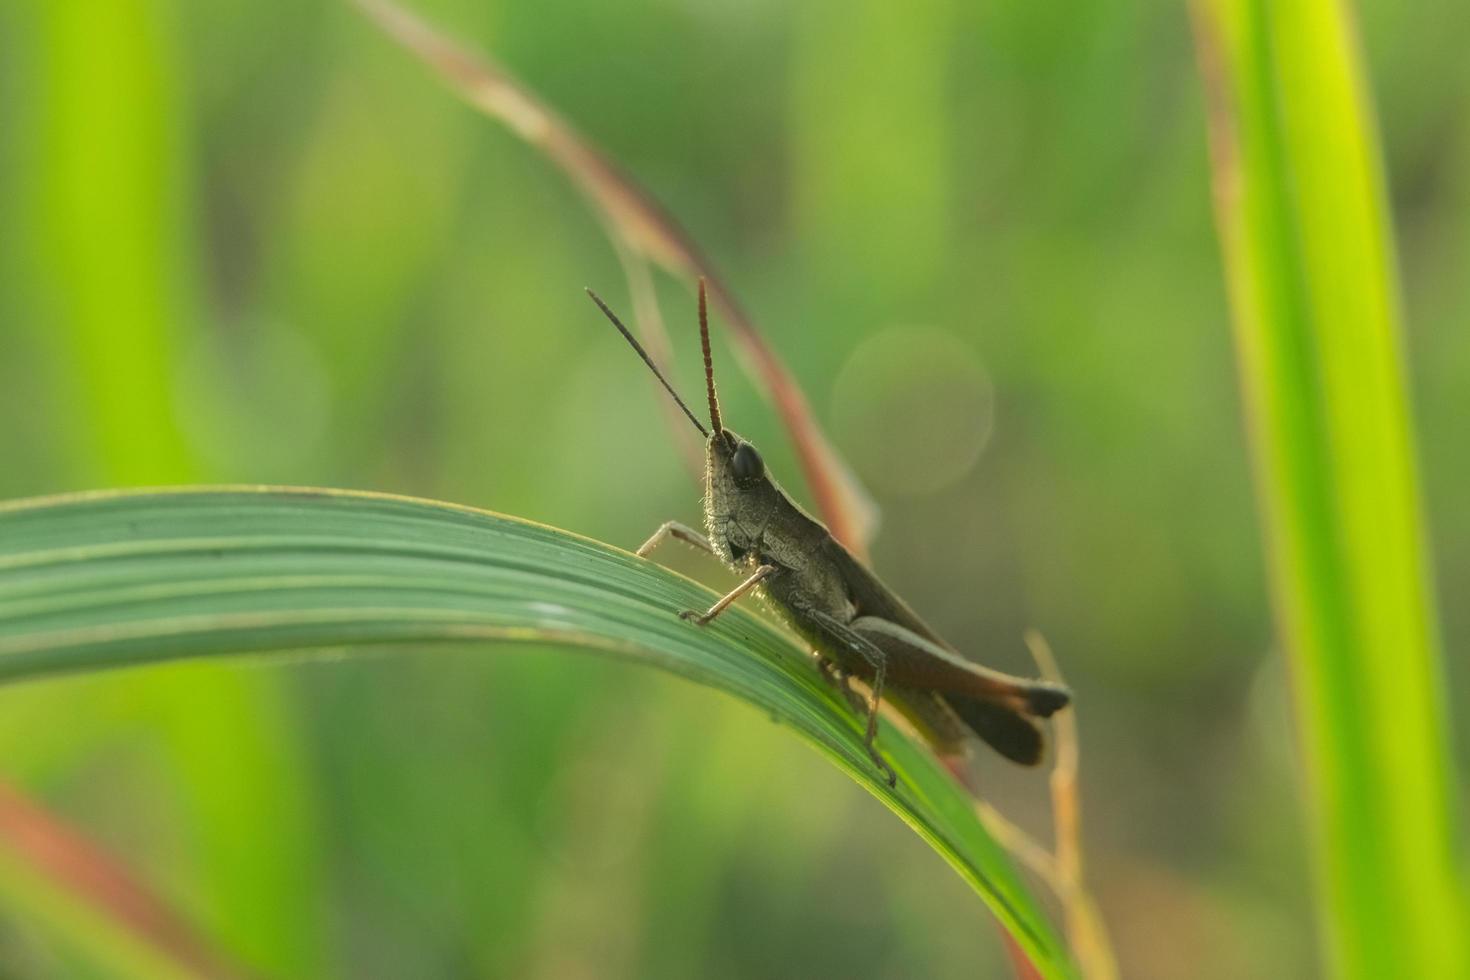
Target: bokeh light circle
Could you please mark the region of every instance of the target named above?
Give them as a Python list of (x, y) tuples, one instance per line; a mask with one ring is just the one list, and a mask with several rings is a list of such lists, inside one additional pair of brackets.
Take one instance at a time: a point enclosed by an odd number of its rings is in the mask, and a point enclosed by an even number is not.
[(951, 334), (937, 328), (906, 326), (886, 329), (863, 342), (846, 361), (833, 385), (831, 414), (835, 439), (864, 481), (878, 491), (896, 495), (921, 496), (939, 491), (961, 479), (976, 464), (990, 437), (994, 422), (994, 386), (974, 350)]

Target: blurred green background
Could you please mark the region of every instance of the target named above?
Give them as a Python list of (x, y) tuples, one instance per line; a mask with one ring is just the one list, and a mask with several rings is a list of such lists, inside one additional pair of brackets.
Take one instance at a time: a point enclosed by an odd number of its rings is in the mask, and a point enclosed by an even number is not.
[[(1078, 695), (1089, 874), (1128, 977), (1313, 976), (1319, 971), (1282, 663), (1273, 645), (1209, 192), (1203, 111), (1186, 13), (1179, 4), (757, 3), (433, 2), (417, 7), (496, 55), (647, 185), (683, 220), (753, 310), (884, 512), (873, 562), (948, 638), (987, 663), (1025, 672), (1024, 627), (1049, 636)], [(0, 496), (179, 482), (282, 482), (390, 490), (479, 505), (632, 547), (665, 519), (697, 520), (697, 488), (682, 467), (654, 389), (580, 292), (588, 284), (629, 310), (622, 272), (597, 221), (562, 177), (511, 135), (467, 109), (342, 4), (22, 1), (0, 11)], [(115, 849), (227, 950), (272, 976), (987, 976), (1009, 969), (995, 931), (969, 889), (876, 802), (766, 719), (706, 691), (579, 653), (501, 647), (412, 649), (280, 666), (183, 666), (10, 688), (0, 699), (0, 772)], [(1408, 7), (1377, 0), (1359, 6), (1389, 171), (1405, 289), (1408, 350), (1447, 651), (1470, 640), (1470, 523), (1464, 393), (1470, 380), (1470, 70), (1462, 51), (1470, 7), (1447, 0)], [(0, 964), (17, 977), (105, 976), (23, 913), (0, 905)], [(802, 496), (790, 446), (716, 334), (726, 415)], [(1038, 833), (1048, 829), (1044, 779), (982, 757), (975, 764), (986, 797)], [(684, 389), (698, 384), (691, 295), (677, 283), (661, 283)], [(719, 583), (721, 574), (674, 550), (675, 566)]]

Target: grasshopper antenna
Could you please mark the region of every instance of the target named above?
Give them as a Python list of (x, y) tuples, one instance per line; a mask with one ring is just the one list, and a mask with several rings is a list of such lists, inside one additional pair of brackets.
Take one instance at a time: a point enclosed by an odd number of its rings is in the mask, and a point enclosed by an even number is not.
[(708, 326), (705, 277), (701, 276), (698, 282), (698, 313), (711, 424), (715, 435), (720, 435), (723, 431), (716, 391), (712, 361), (711, 346)]
[[(587, 287), (586, 292), (603, 313), (613, 324), (640, 357), (698, 430), (707, 438), (709, 434), (705, 427), (690, 410), (641, 345), (601, 298), (591, 289)], [(708, 372), (709, 358), (708, 340), (706, 333), (705, 346), (705, 358)], [(703, 324), (703, 284), (701, 280), (701, 321)], [(711, 380), (710, 396), (713, 407), (713, 389)], [(719, 431), (718, 414), (715, 418), (716, 431)]]

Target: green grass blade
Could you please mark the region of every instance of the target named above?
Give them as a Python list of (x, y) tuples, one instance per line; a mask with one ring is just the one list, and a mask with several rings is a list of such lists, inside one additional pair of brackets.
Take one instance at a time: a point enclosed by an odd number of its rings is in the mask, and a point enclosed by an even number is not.
[(1344, 5), (1330, 0), (1207, 0), (1198, 6), (1201, 58), (1210, 92), (1218, 217), (1231, 293), (1246, 406), (1252, 427), (1277, 609), (1291, 661), (1329, 961), (1338, 976), (1464, 976), (1467, 963), (1464, 893), (1450, 790), (1447, 721), (1406, 392), (1393, 258), (1377, 144), (1351, 23)]
[(11, 680), (182, 658), (363, 644), (485, 639), (541, 640), (583, 646), (666, 670), (731, 694), (792, 727), (908, 823), (969, 882), (1046, 978), (1074, 975), (1063, 945), (998, 844), (984, 830), (969, 799), (927, 750), (886, 727), (880, 740), (901, 782), (891, 791), (866, 758), (859, 722), (819, 678), (804, 651), (767, 621), (737, 606), (706, 630), (693, 627), (672, 612), (708, 604), (710, 592), (652, 562), (551, 528), (464, 508), (394, 497), (319, 490), (226, 489), (99, 494), (21, 502), (0, 508), (0, 678)]
[[(211, 124), (196, 114), (213, 100), (197, 91), (189, 52), (208, 41), (193, 35), (183, 6), (123, 0), (100, 4), (18, 4), (18, 36), (5, 39), (30, 51), (14, 87), (20, 100), (33, 100), (37, 124), (16, 139), (32, 192), (6, 227), (33, 270), (8, 284), (33, 304), (29, 313), (0, 327), (30, 329), (44, 339), (49, 441), (55, 440), (65, 461), (60, 472), (12, 458), (6, 468), (31, 486), (152, 485), (199, 481), (201, 473), (183, 422), (201, 408), (181, 394), (180, 380), (199, 371), (191, 354), (200, 340), (219, 334), (214, 299), (203, 299), (211, 253), (205, 197), (219, 190), (199, 149)], [(312, 958), (324, 905), (312, 853), (313, 803), (295, 743), (278, 735), (290, 716), (273, 677), (239, 672), (195, 673), (182, 683), (158, 674), (109, 690), (111, 704), (148, 705), (161, 750), (149, 762), (176, 792), (175, 816), (189, 832), (180, 834), (180, 873), (201, 896), (194, 912), (254, 963), (284, 975), (319, 974), (322, 963)], [(74, 733), (79, 754), (47, 775), (59, 776), (110, 739), (85, 690), (72, 687), (48, 709), (87, 719)], [(20, 745), (0, 737), (0, 751), (23, 755), (51, 741), (21, 737)], [(230, 746), (234, 763), (227, 773), (212, 762), (217, 745)], [(52, 692), (36, 692), (25, 710), (44, 710)], [(264, 849), (279, 855), (275, 862), (255, 859)]]
[(191, 183), (180, 151), (187, 141), (174, 73), (179, 68), (171, 13), (146, 3), (124, 2), (97, 6), (40, 4), (32, 41), (43, 54), (31, 79), (47, 123), (29, 158), (38, 185), (30, 225), (45, 302), (41, 322), (68, 357), (66, 414), (60, 421), (86, 480), (109, 484), (180, 480), (192, 469), (171, 401), (180, 336), (174, 325), (187, 319), (182, 271), (189, 248), (183, 235), (184, 189)]

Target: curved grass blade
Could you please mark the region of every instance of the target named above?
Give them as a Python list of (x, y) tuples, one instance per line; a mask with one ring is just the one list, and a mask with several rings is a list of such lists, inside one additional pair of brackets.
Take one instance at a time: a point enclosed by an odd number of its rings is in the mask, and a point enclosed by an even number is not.
[(983, 830), (970, 799), (928, 751), (889, 727), (880, 738), (900, 782), (891, 790), (866, 758), (861, 725), (817, 674), (804, 651), (768, 621), (737, 607), (707, 629), (693, 628), (672, 613), (709, 604), (711, 592), (665, 568), (605, 545), (555, 529), (452, 505), (381, 495), (305, 489), (226, 488), (89, 494), (0, 505), (0, 679), (13, 680), (186, 658), (363, 644), (508, 639), (572, 644), (653, 666), (731, 694), (796, 730), (913, 828), (968, 881), (1045, 978), (1074, 977), (1064, 946), (998, 843)]

